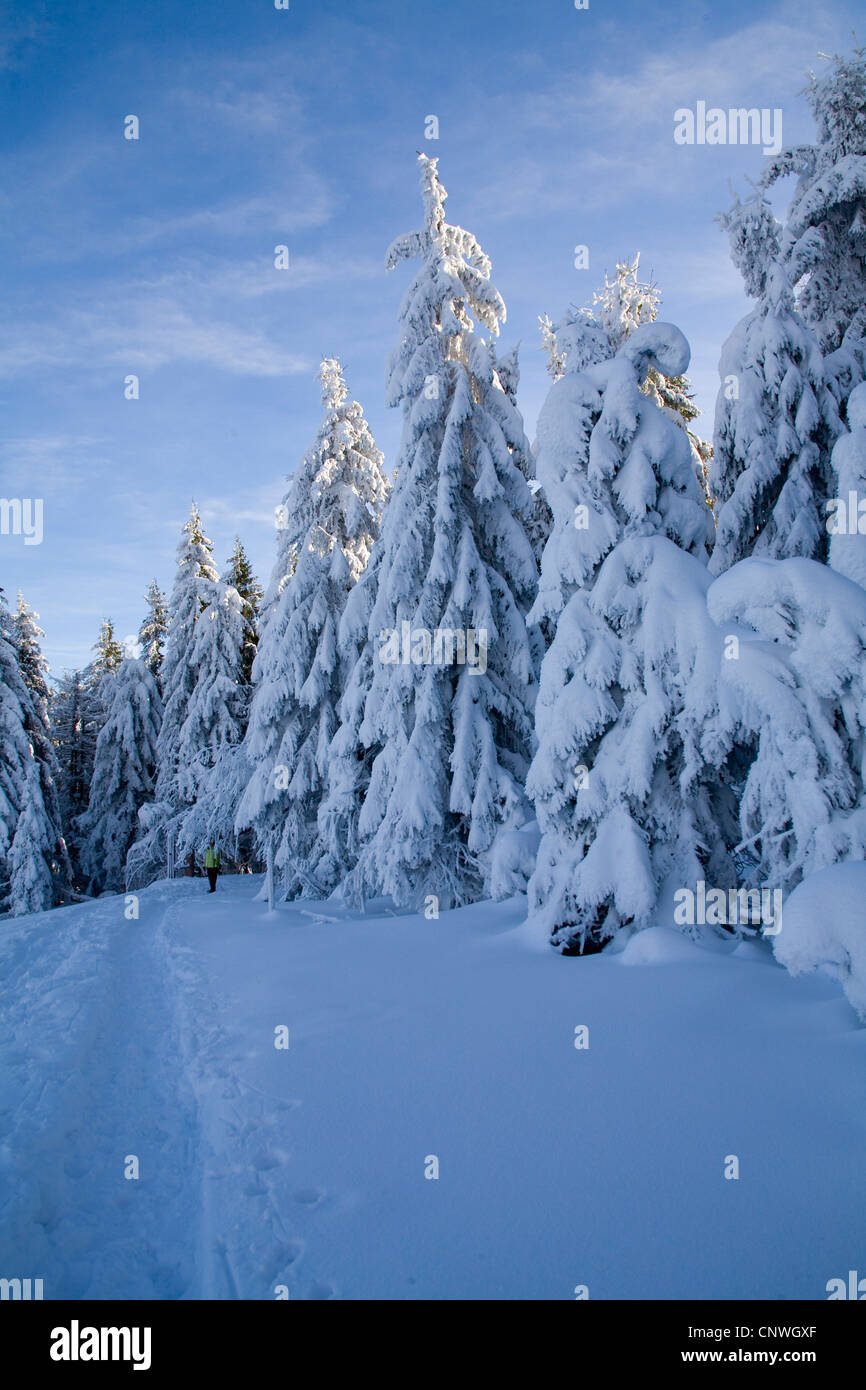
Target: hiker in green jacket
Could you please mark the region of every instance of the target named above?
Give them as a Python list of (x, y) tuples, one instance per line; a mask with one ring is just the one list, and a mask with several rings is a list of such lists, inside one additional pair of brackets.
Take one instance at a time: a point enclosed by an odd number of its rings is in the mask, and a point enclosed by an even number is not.
[(220, 861), (220, 856), (219, 852), (215, 847), (214, 841), (211, 840), (205, 854), (204, 862), (206, 871), (210, 886), (209, 892), (213, 893), (215, 891), (217, 878), (219, 873)]

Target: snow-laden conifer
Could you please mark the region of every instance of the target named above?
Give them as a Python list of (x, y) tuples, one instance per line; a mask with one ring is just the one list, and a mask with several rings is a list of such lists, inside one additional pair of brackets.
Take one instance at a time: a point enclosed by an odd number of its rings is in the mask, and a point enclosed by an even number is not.
[(248, 688), (244, 681), (245, 626), (242, 601), (236, 590), (220, 581), (202, 581), (201, 594), (205, 605), (196, 623), (188, 664), (191, 686), (184, 721), (178, 733), (176, 748), (177, 768), (175, 787), (179, 805), (192, 805), (201, 795), (218, 751), (223, 745), (238, 745), (244, 736), (248, 705)]
[(170, 618), (161, 673), (164, 713), (159, 739), (156, 795), (158, 800), (181, 804), (187, 799), (179, 790), (178, 779), (185, 771), (180, 765), (180, 738), (196, 682), (196, 674), (192, 662), (196, 625), (203, 610), (213, 597), (219, 577), (212, 558), (212, 543), (204, 532), (197, 507), (193, 503), (177, 552), (177, 569), (170, 602)]
[(165, 596), (161, 590), (155, 578), (148, 586), (145, 597), (149, 609), (140, 627), (138, 638), (142, 658), (159, 685), (169, 621), (169, 612)]
[(737, 564), (714, 582), (708, 593), (708, 611), (721, 632), (738, 643), (721, 666), (719, 723), (708, 722), (705, 738), (706, 754), (720, 765), (738, 753), (743, 773), (740, 794), (740, 848), (747, 882), (789, 892), (802, 877), (841, 861), (866, 857), (866, 594), (860, 585), (818, 562), (795, 558), (773, 562), (754, 557)]
[(335, 782), (372, 754), (369, 786), (358, 820), (360, 858), (348, 891), (390, 894), (403, 905), (433, 894), (442, 905), (470, 900), (484, 891), (485, 857), (499, 828), (522, 822), (527, 810), (522, 786), (531, 746), (534, 695), (533, 654), (525, 618), (536, 585), (537, 567), (528, 533), (533, 511), (531, 492), (515, 456), (525, 439), (520, 416), (498, 373), (490, 345), (505, 317), (504, 303), (490, 279), (490, 262), (472, 233), (446, 223), (436, 160), (419, 155), (425, 221), (420, 229), (394, 241), (385, 262), (390, 269), (406, 258), (422, 261), (400, 307), (401, 337), (387, 368), (388, 402), (403, 407), (404, 424), (394, 487), (383, 521), (382, 538), (345, 618), (347, 634), (360, 613), (367, 620), (366, 637), (341, 705), (343, 724), (335, 740)]
[[(660, 289), (651, 281), (641, 280), (639, 274), (640, 254), (617, 264), (612, 278), (606, 274), (602, 287), (593, 294), (591, 304), (580, 309), (570, 308), (556, 325), (545, 315), (540, 318), (543, 345), (547, 353), (549, 373), (556, 383), (563, 376), (578, 373), (616, 356), (627, 339), (641, 326), (656, 321), (661, 301)], [(689, 428), (698, 414), (689, 380), (683, 373), (667, 375), (651, 364), (646, 370), (640, 389), (652, 398), (688, 436), (694, 469), (708, 504), (707, 469), (713, 448)]]
[(51, 826), (50, 837), (53, 862), (55, 903), (67, 899), (71, 884), (72, 871), (64, 835), (64, 826), (59, 792), (60, 772), (50, 724), (49, 708), (48, 665), (41, 651), (40, 640), (45, 634), (38, 625), (38, 616), (19, 592), (17, 606), (12, 628), (19, 670), (30, 697), (30, 706), (24, 722), (39, 768), (42, 802)]
[(319, 368), (324, 418), (314, 441), (295, 473), (279, 513), (282, 523), (277, 563), (269, 590), (254, 671), (255, 687), (244, 754), (254, 769), (237, 813), (237, 828), (252, 826), (261, 855), (272, 852), (284, 895), (329, 893), (346, 863), (347, 844), (324, 823), (324, 840), (318, 828), (318, 814), (326, 794), (331, 741), (337, 726), (336, 710), (348, 670), (337, 631), (351, 589), (363, 572), (379, 533), (382, 510), (389, 490), (382, 459), (360, 405), (349, 396), (339, 361), (326, 357)]
[(716, 413), (713, 457), (709, 469), (709, 486), (716, 505), (717, 533), (710, 568), (716, 575), (750, 554), (771, 558), (802, 557), (826, 560), (827, 536), (823, 507), (833, 488), (829, 453), (840, 428), (836, 403), (826, 384), (823, 356), (815, 335), (796, 309), (792, 286), (778, 256), (779, 225), (760, 193), (744, 203), (738, 201), (722, 221), (729, 233), (732, 255), (744, 278), (746, 291), (758, 301), (755, 308), (737, 326), (723, 347), (720, 368), (722, 378)]
[(82, 839), (81, 861), (89, 892), (122, 891), (125, 885), (125, 860), (137, 827), (137, 814), (141, 806), (153, 797), (155, 777), (157, 740), (163, 711), (155, 679), (145, 661), (128, 658), (122, 662), (110, 687), (110, 704), (97, 740), (88, 807), (76, 827)]
[(817, 76), (812, 72), (806, 91), (817, 129), (816, 142), (783, 150), (767, 161), (759, 185), (765, 190), (792, 173), (798, 178), (780, 237), (779, 258), (796, 293), (798, 311), (815, 334), (826, 361), (827, 381), (842, 412), (850, 392), (866, 375), (866, 115), (866, 50), (857, 46), (849, 56), (821, 57), (829, 65)]
[(252, 668), (256, 653), (258, 638), (258, 617), (263, 594), (263, 590), (256, 577), (239, 537), (236, 537), (233, 551), (223, 576), (223, 582), (238, 592), (241, 600), (244, 625), (244, 648), (243, 675), (246, 683), (251, 684)]
[(192, 663), (198, 622), (207, 606), (219, 592), (219, 575), (213, 563), (212, 544), (204, 532), (198, 508), (193, 504), (177, 550), (177, 569), (170, 600), (170, 616), (161, 671), (163, 715), (157, 746), (157, 775), (153, 803), (144, 804), (139, 813), (139, 834), (129, 851), (127, 863), (127, 882), (130, 888), (142, 887), (158, 875), (166, 863), (168, 849), (173, 845), (176, 854), (184, 815), (189, 810), (191, 784), (197, 785), (195, 769), (190, 769), (188, 739), (182, 750), (181, 740), (200, 671)]
[(626, 338), (615, 359), (561, 378), (552, 389), (539, 422), (539, 460), (562, 449), (580, 423), (579, 448), (569, 467), (559, 464), (561, 495), (553, 503), (555, 520), (579, 506), (581, 526), (555, 530), (542, 564), (554, 568), (569, 566), (555, 636), (543, 663), (536, 717), (538, 745), (527, 783), (543, 833), (536, 868), (529, 885), (529, 910), (561, 949), (580, 952), (597, 948), (623, 925), (647, 926), (663, 884), (688, 885), (704, 872), (725, 875), (724, 839), (733, 811), (727, 791), (713, 792), (713, 777), (700, 752), (701, 727), (714, 707), (722, 645), (706, 611), (706, 557), (712, 522), (694, 471), (687, 434), (640, 387), (650, 366), (667, 375), (682, 375), (688, 364), (688, 346), (680, 331), (668, 324), (646, 323)]
[(61, 864), (61, 854), (57, 839), (57, 828), (45, 806), (40, 763), (34, 753), (31, 731), (36, 727), (39, 718), (19, 667), (13, 627), (0, 589), (0, 911), (21, 915), (50, 908), (54, 902)]

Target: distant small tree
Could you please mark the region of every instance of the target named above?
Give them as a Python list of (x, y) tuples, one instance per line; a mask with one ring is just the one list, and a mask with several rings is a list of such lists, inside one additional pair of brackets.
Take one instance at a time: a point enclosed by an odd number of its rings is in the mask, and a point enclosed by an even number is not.
[(95, 675), (99, 678), (105, 675), (115, 675), (124, 657), (123, 648), (115, 637), (113, 623), (110, 618), (106, 618), (102, 620), (99, 637), (94, 649), (95, 655), (93, 665)]
[(252, 567), (240, 539), (236, 536), (234, 549), (223, 577), (224, 583), (237, 591), (241, 600), (244, 629), (243, 668), (244, 681), (249, 685), (258, 642), (258, 617), (263, 595), (263, 589), (253, 572)]
[(140, 627), (138, 639), (142, 658), (159, 685), (169, 621), (169, 613), (164, 593), (160, 589), (156, 579), (153, 579), (147, 589), (145, 597), (148, 605), (148, 612)]
[(88, 806), (77, 827), (83, 841), (81, 858), (90, 891), (121, 891), (125, 885), (125, 860), (136, 829), (138, 810), (153, 796), (156, 761), (156, 751), (162, 708), (155, 680), (146, 662), (129, 658), (122, 661), (113, 682), (107, 716), (98, 737)]

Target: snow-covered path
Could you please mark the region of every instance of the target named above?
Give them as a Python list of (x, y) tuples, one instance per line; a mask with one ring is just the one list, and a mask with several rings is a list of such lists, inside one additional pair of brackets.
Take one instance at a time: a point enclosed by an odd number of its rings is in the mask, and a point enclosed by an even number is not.
[[(16, 927), (24, 974), (13, 979), (13, 1063), (25, 1096), (4, 1127), (4, 1158), (15, 1172), (14, 1192), (25, 1200), (15, 1253), (19, 1263), (45, 1270), (46, 1285), (59, 1297), (180, 1298), (198, 1267), (189, 1216), (201, 1203), (195, 1102), (180, 1063), (171, 977), (161, 947), (164, 937), (152, 928), (178, 911), (158, 889), (148, 895), (142, 921), (125, 921), (122, 897), (66, 912), (60, 920), (42, 917), (29, 929)], [(140, 1178), (126, 1179), (132, 1157), (138, 1160)], [(4, 1085), (4, 1102), (16, 1094)]]
[[(731, 955), (700, 950), (664, 933), (642, 933), (621, 956), (565, 960), (525, 936), (520, 903), (480, 905), (430, 921), (418, 916), (352, 916), (328, 905), (283, 906), (272, 918), (254, 897), (256, 879), (224, 879), (212, 898), (199, 880), (156, 885), (140, 895), (140, 919), (126, 922), (122, 897), (0, 925), (4, 1005), (0, 1094), (0, 1275), (43, 1278), (50, 1297), (273, 1299), (284, 1285), (292, 1298), (570, 1298), (585, 1283), (592, 1298), (825, 1298), (826, 1280), (863, 1266), (866, 1243), (866, 1036), (834, 983), (822, 978), (792, 980), (756, 945)], [(138, 1181), (123, 1176), (128, 1154), (140, 1160)], [(740, 1160), (738, 1180), (723, 1176), (729, 1154)], [(589, 1028), (589, 1048), (574, 1048), (577, 1026)], [(289, 1048), (274, 1047), (281, 1026), (289, 1030)]]

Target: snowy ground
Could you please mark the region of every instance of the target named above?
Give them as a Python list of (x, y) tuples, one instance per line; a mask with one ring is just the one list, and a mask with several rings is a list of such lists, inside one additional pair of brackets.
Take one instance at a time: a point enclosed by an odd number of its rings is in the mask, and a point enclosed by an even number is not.
[[(4, 1006), (0, 1068), (0, 1275), (44, 1278), (46, 1298), (272, 1299), (280, 1283), (296, 1298), (570, 1299), (581, 1283), (593, 1298), (826, 1298), (826, 1281), (863, 1265), (866, 1251), (866, 1032), (829, 978), (790, 979), (760, 945), (741, 946), (735, 953), (703, 951), (660, 929), (639, 935), (620, 957), (561, 958), (526, 934), (521, 902), (477, 906), (430, 921), (414, 916), (351, 916), (328, 905), (283, 906), (270, 918), (250, 877), (223, 880), (212, 898), (200, 880), (157, 884), (142, 894), (140, 920), (126, 922), (122, 897), (0, 924)], [(727, 1155), (739, 1156), (740, 1180), (723, 1177)], [(574, 1048), (575, 1026), (589, 1026), (589, 1049)], [(289, 1050), (274, 1048), (275, 1027), (290, 1028)], [(140, 1180), (124, 1178), (125, 1159), (139, 1156)], [(424, 1176), (429, 1155), (439, 1157), (438, 1181)]]

